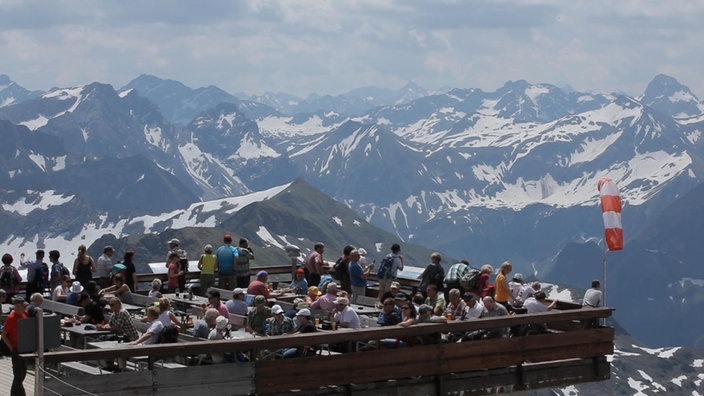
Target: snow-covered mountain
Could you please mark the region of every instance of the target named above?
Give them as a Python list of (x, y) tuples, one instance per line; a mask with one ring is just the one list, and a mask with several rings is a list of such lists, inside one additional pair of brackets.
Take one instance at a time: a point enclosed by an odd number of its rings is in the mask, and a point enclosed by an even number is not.
[(0, 74), (0, 107), (8, 106), (31, 98), (40, 94), (38, 92), (32, 92), (20, 86), (10, 79), (10, 77), (4, 74)]
[[(173, 81), (143, 75), (119, 91), (100, 83), (51, 90), (0, 108), (0, 131), (6, 143), (0, 150), (0, 197), (8, 207), (37, 205), (46, 197), (59, 197), (57, 203), (25, 217), (17, 209), (5, 209), (0, 216), (13, 222), (0, 237), (2, 247), (45, 246), (60, 239), (71, 241), (88, 237), (82, 225), (104, 234), (122, 219), (128, 226), (118, 234), (151, 232), (131, 221), (144, 215), (157, 216), (186, 206), (273, 189), (300, 177), (360, 214), (366, 221), (390, 231), (403, 241), (424, 245), (477, 265), (512, 260), (515, 270), (541, 277), (557, 269), (557, 259), (565, 247), (601, 239), (603, 229), (595, 183), (602, 177), (612, 177), (622, 191), (626, 239), (635, 238), (667, 207), (702, 183), (702, 154), (703, 106), (689, 89), (669, 76), (656, 76), (639, 98), (609, 93), (566, 92), (552, 85), (512, 80), (492, 93), (476, 89), (454, 89), (430, 96), (412, 84), (401, 90), (410, 96), (384, 94), (368, 87), (342, 96), (375, 102), (363, 111), (344, 113), (337, 101), (319, 97), (305, 99), (306, 111), (289, 115), (271, 106), (304, 106), (296, 98), (276, 95), (267, 98), (269, 105), (235, 98), (214, 87), (194, 90)], [(36, 220), (52, 215), (40, 228)]]

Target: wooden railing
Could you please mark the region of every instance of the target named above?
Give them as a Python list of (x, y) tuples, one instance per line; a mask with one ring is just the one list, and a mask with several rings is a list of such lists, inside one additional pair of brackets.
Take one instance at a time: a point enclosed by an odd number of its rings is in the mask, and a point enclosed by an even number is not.
[[(462, 390), (467, 394), (490, 387), (499, 386), (512, 390), (528, 389), (608, 379), (610, 370), (604, 355), (613, 354), (614, 329), (607, 327), (582, 329), (581, 322), (611, 316), (613, 308), (593, 308), (479, 319), (439, 324), (420, 324), (405, 328), (398, 326), (360, 329), (352, 331), (332, 331), (277, 337), (263, 337), (245, 340), (204, 341), (104, 349), (49, 352), (43, 356), (47, 364), (133, 357), (148, 355), (151, 371), (120, 374), (135, 388), (155, 389), (160, 393), (167, 390), (172, 394), (190, 394), (187, 379), (209, 385), (208, 392), (238, 394), (266, 394), (285, 393), (293, 389), (309, 390), (327, 387), (330, 394), (341, 390), (349, 394), (366, 387), (384, 388), (392, 378), (395, 386), (406, 386), (413, 390), (428, 389), (428, 394), (442, 394)], [(437, 342), (405, 348), (377, 350), (282, 360), (255, 360), (249, 363), (237, 363), (239, 369), (227, 364), (209, 366), (207, 371), (198, 366), (169, 370), (171, 382), (164, 381), (165, 369), (153, 368), (156, 360), (170, 357), (239, 351), (255, 358), (263, 350), (275, 350), (288, 347), (318, 345), (349, 345), (398, 337), (423, 337)], [(535, 335), (454, 343), (440, 343), (440, 334), (524, 325), (545, 322), (550, 329), (560, 328), (564, 331)], [(106, 383), (95, 379), (72, 377), (82, 389), (101, 394), (110, 394), (98, 388)], [(63, 394), (71, 394), (68, 389), (48, 380), (47, 387)], [(200, 375), (195, 379), (191, 374), (196, 372)], [(237, 390), (233, 390), (233, 383), (237, 383)], [(354, 351), (354, 347), (342, 349)], [(22, 355), (29, 359), (34, 355)]]

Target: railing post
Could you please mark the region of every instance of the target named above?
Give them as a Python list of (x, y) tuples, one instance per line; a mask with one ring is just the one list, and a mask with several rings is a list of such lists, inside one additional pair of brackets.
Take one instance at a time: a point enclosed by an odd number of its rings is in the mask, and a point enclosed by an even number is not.
[(44, 337), (43, 314), (43, 310), (40, 306), (36, 308), (37, 332), (37, 353), (35, 361), (35, 371), (34, 394), (37, 396), (44, 396)]

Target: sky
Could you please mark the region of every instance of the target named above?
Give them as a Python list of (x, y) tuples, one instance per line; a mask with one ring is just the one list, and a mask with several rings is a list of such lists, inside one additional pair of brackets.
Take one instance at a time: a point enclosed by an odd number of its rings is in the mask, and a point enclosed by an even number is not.
[(74, 0), (0, 0), (0, 72), (27, 89), (35, 90), (82, 85), (97, 81), (119, 88), (143, 73), (179, 81), (193, 88), (215, 85), (231, 93), (261, 94), (265, 92), (284, 92), (304, 97), (312, 93), (334, 95), (365, 86), (397, 89), (412, 81), (426, 89), (479, 88), (492, 92), (511, 79), (570, 87), (580, 91), (619, 91), (638, 97), (656, 74), (665, 73), (687, 85), (700, 99), (704, 98), (704, 81), (701, 74), (704, 57), (704, 2), (687, 0), (569, 0), (524, 0), (468, 1), (435, 0), (219, 0), (201, 1), (171, 0), (129, 1)]

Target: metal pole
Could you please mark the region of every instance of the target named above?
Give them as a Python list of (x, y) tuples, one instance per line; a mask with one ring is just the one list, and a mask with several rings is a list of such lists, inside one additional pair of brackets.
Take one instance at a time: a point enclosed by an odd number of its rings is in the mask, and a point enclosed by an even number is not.
[(295, 272), (297, 268), (297, 257), (291, 257), (291, 277), (292, 275), (291, 281), (293, 282), (295, 279)]
[(44, 382), (44, 337), (43, 314), (43, 310), (41, 307), (37, 307), (36, 311), (37, 327), (37, 355), (35, 361), (35, 385), (34, 394), (37, 396), (43, 396)]

